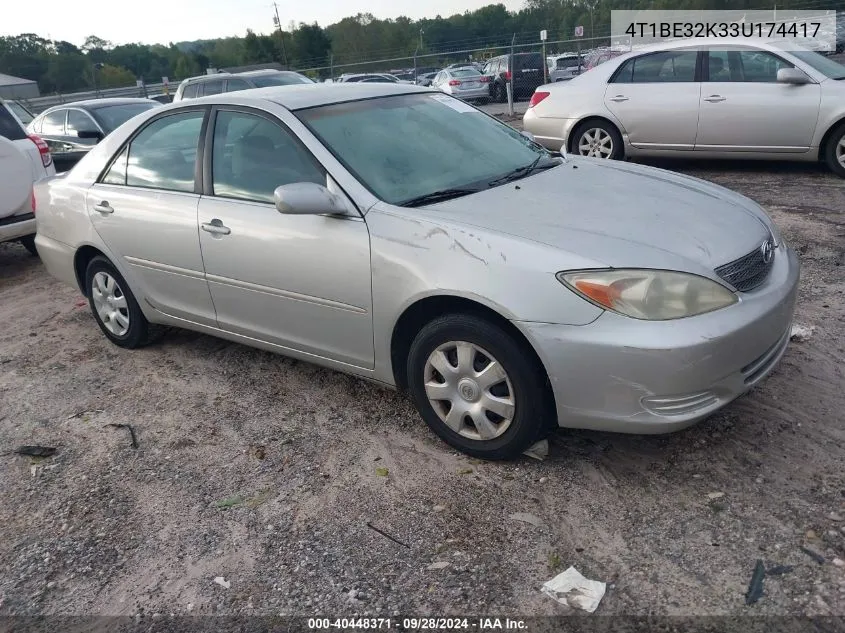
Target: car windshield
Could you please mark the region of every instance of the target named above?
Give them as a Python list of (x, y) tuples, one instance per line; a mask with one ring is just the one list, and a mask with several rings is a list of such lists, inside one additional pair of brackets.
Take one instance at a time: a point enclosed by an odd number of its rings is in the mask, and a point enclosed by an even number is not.
[(813, 51), (801, 50), (788, 50), (789, 53), (804, 62), (831, 79), (840, 80), (845, 79), (845, 66), (830, 58)]
[(421, 197), (452, 189), (480, 190), (492, 186), (491, 181), (546, 159), (546, 163), (557, 164), (549, 153), (510, 127), (447, 95), (426, 93), (376, 98), (317, 107), (294, 112), (297, 116), (350, 171), (375, 195), (388, 203), (401, 205)]
[(14, 101), (6, 101), (5, 103), (24, 125), (28, 125), (35, 118), (25, 107)]
[(257, 87), (261, 88), (266, 87), (314, 83), (310, 78), (294, 73), (280, 73), (254, 76), (250, 78), (252, 82)]
[(149, 103), (134, 103), (105, 106), (93, 108), (90, 112), (106, 133), (109, 133), (131, 118), (148, 110), (153, 108), (162, 107), (159, 103), (151, 100)]

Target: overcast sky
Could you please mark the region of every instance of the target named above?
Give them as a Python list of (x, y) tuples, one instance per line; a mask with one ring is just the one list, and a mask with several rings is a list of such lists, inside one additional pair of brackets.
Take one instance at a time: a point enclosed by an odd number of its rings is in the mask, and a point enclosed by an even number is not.
[[(119, 3), (112, 0), (40, 0), (35, 11), (27, 11), (19, 1), (9, 0), (21, 10), (4, 11), (0, 26), (0, 35), (14, 35), (29, 32), (54, 40), (65, 40), (81, 46), (86, 36), (93, 34), (117, 44), (133, 42), (164, 43), (242, 35), (250, 28), (259, 33), (267, 33), (273, 30), (273, 0), (144, 0)], [(311, 23), (315, 21), (324, 27), (343, 18), (365, 10), (380, 18), (393, 18), (403, 15), (413, 18), (447, 16), (481, 7), (496, 0), (370, 0), (366, 3), (349, 0), (324, 0), (317, 2), (288, 1), (279, 3), (279, 16), (286, 29), (290, 21)], [(519, 10), (523, 0), (500, 0), (511, 10)]]

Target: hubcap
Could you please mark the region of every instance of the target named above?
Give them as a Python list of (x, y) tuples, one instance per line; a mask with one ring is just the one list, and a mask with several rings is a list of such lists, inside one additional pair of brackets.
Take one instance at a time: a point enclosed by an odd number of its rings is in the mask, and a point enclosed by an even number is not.
[(102, 271), (95, 274), (92, 285), (92, 299), (96, 313), (107, 330), (118, 337), (125, 336), (129, 329), (130, 323), (127, 301), (125, 295), (114, 277), (107, 273)]
[(841, 166), (845, 167), (845, 136), (842, 136), (839, 141), (836, 148), (836, 158), (838, 162)]
[(512, 422), (516, 408), (512, 385), (503, 367), (489, 352), (474, 344), (463, 341), (455, 341), (441, 345), (431, 353), (426, 363), (424, 373), (425, 388), (430, 404), (443, 422), (456, 433), (473, 440), (491, 440), (503, 434)]
[(600, 128), (588, 129), (581, 137), (578, 146), (579, 154), (583, 156), (602, 158), (609, 158), (613, 151), (613, 139), (606, 131)]

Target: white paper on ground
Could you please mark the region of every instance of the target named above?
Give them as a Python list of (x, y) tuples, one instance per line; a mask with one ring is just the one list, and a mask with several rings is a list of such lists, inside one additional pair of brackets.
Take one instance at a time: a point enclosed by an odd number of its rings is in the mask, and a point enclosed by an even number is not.
[(606, 589), (606, 583), (587, 579), (571, 565), (567, 570), (543, 584), (541, 591), (562, 604), (591, 613), (595, 611), (603, 597)]

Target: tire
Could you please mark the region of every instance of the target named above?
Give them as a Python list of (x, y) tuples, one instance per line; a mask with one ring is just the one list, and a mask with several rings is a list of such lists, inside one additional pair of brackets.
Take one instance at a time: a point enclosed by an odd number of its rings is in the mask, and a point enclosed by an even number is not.
[[(98, 325), (107, 338), (117, 346), (129, 349), (143, 347), (158, 338), (165, 331), (161, 326), (150, 324), (143, 314), (126, 281), (107, 258), (98, 255), (90, 261), (85, 271), (85, 288), (91, 310)], [(102, 306), (104, 312), (111, 309), (111, 318), (102, 316), (98, 310), (98, 303)], [(110, 278), (114, 285), (109, 288), (107, 284)]]
[(35, 235), (29, 235), (24, 237), (19, 240), (20, 242), (32, 256), (38, 257), (39, 255), (35, 245)]
[[(621, 135), (614, 125), (606, 121), (593, 119), (582, 122), (576, 127), (572, 135), (571, 148), (571, 153), (598, 158), (617, 160), (624, 158), (624, 148)], [(598, 144), (586, 153), (580, 148), (583, 143), (585, 134), (590, 134), (590, 138), (596, 139)], [(609, 152), (605, 154), (602, 148), (609, 148)], [(605, 142), (609, 138), (609, 145)], [(593, 154), (600, 151), (600, 155)], [(598, 139), (596, 133), (600, 134)]]
[(832, 172), (841, 177), (845, 178), (845, 122), (835, 128), (831, 134), (825, 147), (824, 155), (824, 159), (827, 165)]
[[(497, 325), (477, 317), (463, 314), (450, 314), (433, 320), (420, 330), (411, 345), (407, 363), (409, 391), (416, 407), (428, 426), (449, 445), (471, 456), (493, 460), (509, 459), (517, 456), (542, 437), (549, 421), (549, 400), (546, 394), (547, 377), (539, 362), (509, 333)], [(479, 375), (492, 367), (495, 362), (503, 371), (504, 379), (499, 374), (487, 385), (477, 380)], [(469, 370), (462, 372), (457, 346), (462, 348), (463, 365)], [(485, 407), (485, 402), (500, 412), (494, 413)], [(449, 399), (438, 399), (436, 395), (443, 395)], [(434, 366), (442, 367), (442, 374)]]
[(494, 87), (494, 100), (497, 102), (502, 103), (507, 101), (507, 95), (506, 90), (501, 83), (497, 82)]

